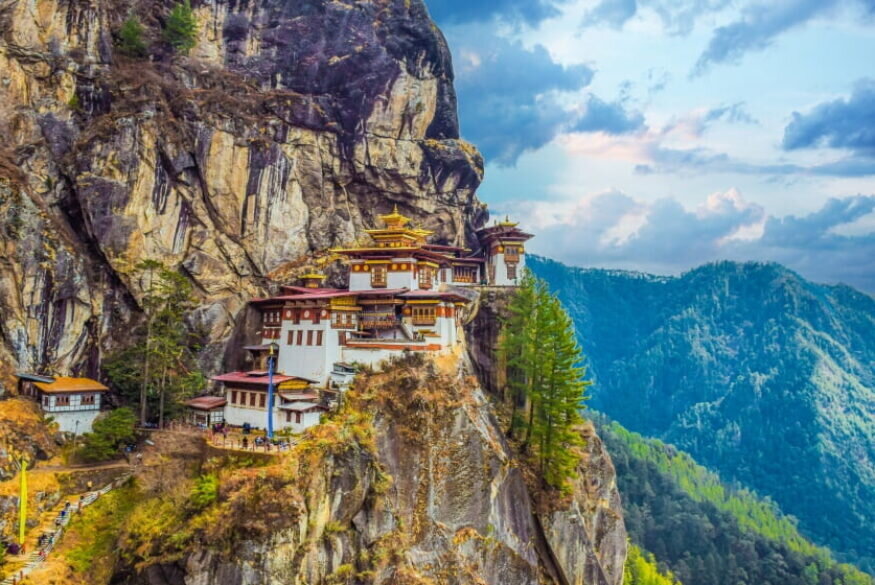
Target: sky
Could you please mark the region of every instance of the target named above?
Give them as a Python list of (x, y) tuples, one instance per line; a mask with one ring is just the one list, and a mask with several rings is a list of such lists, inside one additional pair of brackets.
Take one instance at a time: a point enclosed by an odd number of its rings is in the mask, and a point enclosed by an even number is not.
[(453, 55), (462, 136), (479, 147), (486, 160), (486, 177), (478, 193), (496, 218), (508, 214), (536, 235), (527, 250), (577, 266), (627, 269), (673, 275), (707, 262), (724, 259), (780, 262), (817, 282), (848, 284), (875, 294), (875, 0), (426, 0), (431, 14), (446, 36)]

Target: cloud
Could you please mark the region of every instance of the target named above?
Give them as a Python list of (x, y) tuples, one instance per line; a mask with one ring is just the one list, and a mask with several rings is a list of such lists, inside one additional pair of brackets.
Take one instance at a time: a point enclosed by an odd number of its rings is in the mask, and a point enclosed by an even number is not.
[(665, 30), (674, 35), (686, 35), (691, 31), (696, 21), (700, 16), (718, 11), (730, 4), (731, 0), (601, 0), (596, 6), (585, 14), (583, 22), (583, 27), (606, 25), (619, 30), (629, 21), (643, 11), (651, 11), (659, 17)]
[(820, 104), (807, 114), (793, 113), (793, 119), (785, 129), (782, 147), (787, 150), (792, 150), (822, 146), (850, 149), (860, 155), (875, 157), (875, 80), (868, 79), (859, 81), (848, 99), (838, 99)]
[[(631, 163), (635, 173), (642, 175), (671, 173), (676, 174), (725, 173), (748, 175), (761, 175), (773, 178), (796, 176), (857, 177), (875, 175), (875, 157), (863, 152), (831, 161), (805, 165), (789, 162), (764, 163), (750, 162), (701, 146), (699, 140), (711, 125), (719, 121), (734, 123), (757, 124), (746, 112), (741, 103), (693, 111), (670, 121), (660, 128), (641, 127), (640, 131), (624, 133), (610, 130), (622, 129), (622, 125), (615, 127), (605, 124), (601, 132), (577, 132), (560, 136), (558, 142), (573, 156), (584, 156), (588, 158), (625, 161)], [(570, 130), (584, 130), (573, 126)]]
[(706, 124), (720, 120), (724, 120), (729, 123), (736, 124), (751, 124), (755, 125), (759, 122), (755, 119), (746, 111), (744, 102), (738, 102), (733, 104), (719, 106), (710, 110), (703, 116), (703, 120)]
[(560, 98), (562, 93), (578, 91), (588, 85), (593, 75), (593, 70), (583, 65), (564, 66), (554, 62), (544, 46), (525, 47), (519, 42), (497, 36), (484, 26), (468, 25), (464, 27), (453, 27), (447, 31), (455, 53), (456, 89), (458, 93), (462, 135), (478, 146), (488, 160), (503, 165), (512, 165), (523, 152), (539, 148), (553, 139), (576, 115)]
[(518, 203), (512, 211), (527, 222), (536, 235), (530, 246), (536, 252), (573, 265), (619, 268), (675, 274), (707, 262), (724, 259), (780, 262), (816, 281), (848, 283), (870, 292), (875, 292), (875, 231), (853, 236), (839, 234), (840, 229), (875, 214), (875, 196), (857, 196), (828, 200), (821, 209), (805, 216), (769, 217), (761, 206), (744, 200), (737, 190), (712, 193), (695, 210), (688, 210), (674, 199), (665, 198), (652, 202), (639, 201), (622, 192), (612, 191), (582, 197), (578, 201)]
[(611, 134), (624, 134), (637, 131), (645, 128), (643, 115), (639, 112), (630, 112), (626, 110), (622, 102), (618, 100), (610, 103), (606, 102), (594, 95), (589, 95), (584, 114), (574, 123), (571, 130), (581, 132), (595, 132), (599, 131)]
[(787, 1), (755, 3), (747, 6), (738, 20), (716, 29), (707, 47), (698, 59), (693, 71), (694, 75), (702, 74), (714, 63), (736, 63), (747, 51), (762, 50), (771, 44), (774, 38), (791, 28), (803, 24), (813, 17), (831, 10), (837, 0), (785, 0)]
[(525, 23), (533, 26), (547, 18), (559, 15), (558, 5), (562, 4), (565, 0), (428, 0), (427, 5), (432, 18), (442, 26), (448, 25), (486, 22), (495, 18), (514, 23)]

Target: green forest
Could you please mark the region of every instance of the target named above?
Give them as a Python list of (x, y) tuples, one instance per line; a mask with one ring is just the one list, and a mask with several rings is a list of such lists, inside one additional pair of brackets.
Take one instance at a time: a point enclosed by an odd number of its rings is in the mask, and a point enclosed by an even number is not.
[[(540, 257), (530, 257), (527, 266), (556, 292), (572, 316), (593, 384), (589, 405), (632, 430), (678, 446), (708, 468), (775, 501), (783, 511), (799, 519), (799, 531), (817, 545), (828, 547), (838, 558), (875, 573), (875, 425), (871, 424), (875, 395), (875, 298), (848, 287), (818, 285), (777, 264), (721, 262), (706, 265), (673, 278), (625, 271), (573, 268)], [(762, 526), (762, 530), (786, 533), (784, 526)]]
[[(872, 585), (874, 579), (851, 566), (835, 562), (827, 550), (814, 546), (799, 533), (792, 518), (783, 515), (774, 503), (759, 498), (752, 492), (727, 486), (713, 473), (698, 464), (687, 454), (661, 442), (630, 432), (617, 423), (597, 418), (599, 433), (612, 456), (624, 505), (626, 526), (633, 542), (658, 559), (664, 572), (669, 571), (685, 585)], [(643, 560), (633, 561), (641, 566), (650, 558), (645, 554)], [(654, 577), (642, 583), (664, 583)], [(639, 552), (633, 551), (629, 559), (635, 559)], [(653, 574), (644, 567), (642, 573)]]

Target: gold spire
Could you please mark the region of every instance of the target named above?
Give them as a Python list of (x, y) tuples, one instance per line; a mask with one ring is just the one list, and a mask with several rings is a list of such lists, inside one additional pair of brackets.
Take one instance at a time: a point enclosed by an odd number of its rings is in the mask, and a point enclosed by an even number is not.
[(399, 229), (405, 227), (410, 221), (411, 219), (399, 213), (397, 205), (395, 203), (392, 213), (389, 214), (379, 215), (379, 218), (385, 223), (387, 228), (392, 229)]
[(512, 222), (509, 220), (509, 216), (506, 215), (505, 219), (504, 221), (499, 223), (498, 225), (508, 227), (516, 227), (518, 224), (518, 222)]

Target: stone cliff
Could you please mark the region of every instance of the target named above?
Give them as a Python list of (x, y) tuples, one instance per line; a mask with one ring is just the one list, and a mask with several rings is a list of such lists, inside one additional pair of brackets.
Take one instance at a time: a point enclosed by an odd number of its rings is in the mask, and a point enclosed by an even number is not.
[(119, 585), (244, 585), (291, 583), (562, 585), (621, 585), (626, 542), (612, 465), (590, 428), (587, 452), (572, 497), (548, 510), (531, 489), (476, 377), (469, 375), (467, 362), (448, 357), (432, 362), (413, 356), (395, 362), (383, 372), (360, 374), (340, 414), (311, 432), (289, 457), (269, 466), (250, 469), (224, 468), (217, 472), (219, 487), (215, 503), (193, 514), (185, 491), (167, 497), (143, 517), (164, 516), (160, 531), (149, 530), (151, 521), (132, 519), (121, 539), (122, 556), (113, 582)]
[[(203, 355), (206, 369), (215, 369), (249, 298), (262, 294), (273, 276), (331, 246), (352, 240), (393, 205), (449, 243), (470, 243), (471, 227), (485, 221), (485, 211), (473, 194), (482, 177), (482, 159), (475, 149), (459, 139), (450, 57), (443, 37), (430, 20), (421, 0), (342, 1), (206, 0), (193, 2), (198, 21), (198, 44), (188, 57), (174, 56), (159, 35), (171, 3), (94, 0), (24, 2), (0, 0), (0, 169), (0, 380), (8, 386), (12, 369), (96, 375), (101, 357), (125, 339), (119, 335), (139, 319), (142, 288), (133, 267), (147, 257), (181, 269), (193, 282), (202, 302), (192, 321), (213, 347)], [(128, 59), (113, 47), (122, 21), (133, 13), (145, 27), (149, 59)]]
[[(486, 221), (486, 211), (474, 196), (483, 172), (480, 154), (459, 138), (449, 51), (420, 0), (194, 0), (200, 37), (189, 57), (173, 55), (159, 38), (171, 1), (49, 0), (27, 2), (0, 0), (0, 137), (0, 302), (0, 385), (17, 369), (97, 376), (102, 357), (121, 345), (140, 319), (143, 287), (134, 268), (143, 259), (157, 259), (182, 271), (193, 283), (201, 301), (189, 324), (205, 335), (204, 368), (214, 371), (246, 333), (246, 302), (313, 261), (331, 265), (325, 249), (354, 239), (393, 206), (436, 234), (438, 242), (474, 246), (473, 229)], [(314, 428), (295, 456), (282, 464), (198, 469), (219, 477), (217, 499), (205, 507), (190, 502), (191, 477), (158, 492), (147, 486), (120, 538), (114, 584), (147, 585), (320, 583), (621, 585), (626, 541), (612, 464), (592, 430), (572, 494), (557, 503), (539, 497), (504, 437), (488, 396), (498, 397), (501, 375), (490, 350), (497, 337), (502, 293), (488, 292), (480, 300), (481, 311), (467, 330), (472, 354), (426, 364), (405, 362), (359, 378), (348, 409), (326, 424)], [(149, 59), (130, 59), (114, 48), (121, 23), (132, 13), (145, 25)], [(73, 574), (68, 583), (89, 582)]]

